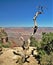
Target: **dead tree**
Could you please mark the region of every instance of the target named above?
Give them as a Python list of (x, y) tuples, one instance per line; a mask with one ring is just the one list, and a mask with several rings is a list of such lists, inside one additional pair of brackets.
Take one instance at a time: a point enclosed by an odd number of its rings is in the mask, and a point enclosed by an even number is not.
[[(17, 50), (17, 52), (13, 51), (14, 54), (22, 57), (21, 58), (21, 59), (23, 63), (28, 62), (30, 61), (26, 60), (31, 56), (29, 55), (27, 55), (27, 50), (29, 49), (30, 43), (30, 39), (27, 40), (27, 44), (23, 37), (19, 38), (22, 40), (23, 40), (23, 46), (22, 44), (23, 51), (18, 52)], [(20, 62), (18, 61), (17, 59), (16, 63)]]
[(38, 16), (38, 15), (43, 13), (43, 8), (44, 7), (40, 6), (38, 11), (36, 13), (34, 17), (33, 16), (34, 26), (33, 30), (34, 29), (33, 34), (33, 36), (36, 32), (38, 28), (38, 26), (36, 20)]

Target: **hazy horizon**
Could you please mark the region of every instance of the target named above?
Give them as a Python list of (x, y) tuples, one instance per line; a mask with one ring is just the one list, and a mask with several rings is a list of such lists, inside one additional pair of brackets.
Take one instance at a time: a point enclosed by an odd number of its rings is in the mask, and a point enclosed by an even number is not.
[[(0, 27), (1, 28), (34, 28), (32, 27), (28, 27), (26, 26), (27, 27), (22, 26), (24, 27), (11, 27), (13, 26), (9, 27), (2, 27), (4, 26)], [(40, 26), (37, 28), (53, 28), (53, 27), (40, 27)]]

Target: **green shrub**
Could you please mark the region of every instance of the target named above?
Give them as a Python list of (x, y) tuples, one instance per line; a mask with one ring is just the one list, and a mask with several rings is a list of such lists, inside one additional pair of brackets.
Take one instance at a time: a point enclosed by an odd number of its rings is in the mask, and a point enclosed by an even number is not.
[(31, 42), (30, 45), (33, 46), (38, 47), (38, 43), (36, 39), (35, 38), (31, 36), (30, 38)]
[(31, 39), (31, 46), (33, 46), (37, 47), (38, 54), (36, 58), (36, 60), (37, 58), (40, 64), (41, 65), (53, 65), (53, 33), (49, 32), (51, 33), (47, 33), (43, 32), (42, 34), (42, 38), (40, 42), (40, 43), (36, 41), (37, 40), (33, 37), (29, 38)]

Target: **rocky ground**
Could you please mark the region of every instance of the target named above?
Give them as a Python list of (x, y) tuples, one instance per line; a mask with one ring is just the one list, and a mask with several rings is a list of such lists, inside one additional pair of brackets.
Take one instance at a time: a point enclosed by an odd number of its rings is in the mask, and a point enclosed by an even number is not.
[[(17, 59), (15, 58), (19, 58), (19, 56), (14, 54), (13, 51), (17, 52), (18, 51), (23, 51), (21, 50), (23, 49), (18, 47), (13, 49), (9, 48), (3, 48), (2, 50), (3, 54), (0, 54), (0, 65), (39, 65), (36, 63), (38, 63), (36, 59), (31, 55), (30, 56), (28, 59), (30, 62), (29, 63), (27, 62), (24, 63), (20, 62), (16, 63)], [(21, 57), (20, 56), (20, 58), (21, 58)]]

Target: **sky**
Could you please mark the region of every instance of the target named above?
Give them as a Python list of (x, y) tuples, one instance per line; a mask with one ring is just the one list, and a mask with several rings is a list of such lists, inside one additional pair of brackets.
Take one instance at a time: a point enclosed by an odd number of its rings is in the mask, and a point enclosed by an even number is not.
[(52, 16), (53, 12), (53, 7), (52, 9), (53, 3), (52, 4), (53, 0), (0, 0), (0, 27), (33, 27), (34, 24), (33, 19), (34, 16), (37, 10), (37, 7), (40, 5), (44, 7), (43, 10), (44, 10), (43, 14), (39, 15), (36, 21), (37, 21), (38, 27), (53, 27), (53, 14)]

